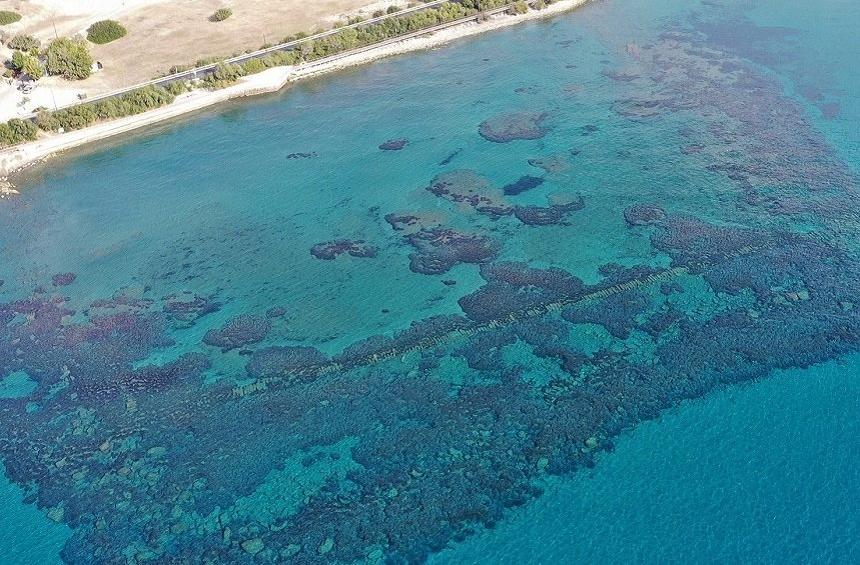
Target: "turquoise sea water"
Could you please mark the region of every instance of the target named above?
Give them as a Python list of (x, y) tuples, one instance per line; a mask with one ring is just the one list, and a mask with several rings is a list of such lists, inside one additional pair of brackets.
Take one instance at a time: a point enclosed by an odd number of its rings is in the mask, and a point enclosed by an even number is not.
[(4, 468), (0, 499), (0, 550), (8, 562), (435, 562), (439, 563), (672, 562), (852, 562), (858, 560), (860, 489), (856, 467), (860, 323), (857, 200), (860, 133), (859, 5), (845, 0), (812, 3), (614, 0), (593, 3), (573, 13), (305, 82), (281, 94), (226, 106), (123, 140), (63, 157), (21, 178), (22, 196), (0, 202), (0, 455)]

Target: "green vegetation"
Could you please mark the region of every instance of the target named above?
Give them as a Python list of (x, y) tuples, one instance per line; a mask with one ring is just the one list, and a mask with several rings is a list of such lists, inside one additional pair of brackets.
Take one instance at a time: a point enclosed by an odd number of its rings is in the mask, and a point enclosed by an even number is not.
[(103, 20), (93, 23), (87, 30), (87, 39), (91, 42), (97, 44), (105, 44), (125, 36), (127, 32), (126, 28), (116, 21), (112, 20)]
[(232, 16), (233, 12), (231, 8), (222, 8), (215, 11), (208, 19), (213, 22), (218, 22), (223, 21)]
[(42, 110), (37, 113), (35, 120), (35, 124), (39, 130), (46, 131), (55, 131), (59, 130), (60, 126), (59, 120), (54, 117), (52, 113), (46, 110)]
[[(303, 43), (293, 50), (277, 51), (239, 64), (222, 62), (220, 58), (199, 59), (194, 65), (171, 67), (170, 74), (219, 62), (214, 70), (200, 81), (201, 87), (216, 89), (234, 84), (240, 77), (257, 73), (269, 68), (316, 60), (444, 23), (479, 14), (484, 11), (507, 6), (508, 0), (460, 0), (419, 12), (394, 17), (356, 29), (345, 28), (330, 36)], [(165, 87), (147, 86), (117, 97), (91, 103), (86, 103), (53, 112), (45, 110), (38, 112), (34, 123), (15, 120), (0, 125), (0, 144), (9, 145), (36, 138), (38, 129), (46, 131), (71, 130), (87, 127), (97, 121), (133, 115), (172, 103), (175, 97), (193, 88), (191, 84), (176, 80)], [(52, 42), (47, 49), (47, 69), (50, 74), (59, 74), (71, 79), (86, 78), (90, 73), (92, 60), (85, 42), (71, 39), (60, 39)], [(38, 41), (28, 36), (16, 36), (12, 41), (18, 50), (13, 58), (13, 65), (23, 73), (25, 67), (38, 73), (33, 64), (40, 65), (38, 59), (24, 52), (38, 51)], [(528, 11), (528, 3), (520, 1), (509, 8), (510, 13), (519, 14)], [(308, 37), (304, 32), (284, 39), (283, 43)], [(550, 1), (538, 0), (534, 7), (542, 9)], [(222, 21), (233, 12), (226, 8), (213, 14), (226, 11), (226, 15), (214, 21)], [(396, 7), (390, 7), (388, 13), (399, 11)]]
[(44, 70), (38, 58), (22, 51), (14, 51), (11, 62), (12, 67), (17, 71), (26, 75), (35, 80), (37, 80), (44, 75)]
[(511, 15), (525, 14), (529, 9), (528, 5), (525, 1), (521, 0), (510, 7), (507, 12)]
[(57, 131), (61, 128), (67, 131), (79, 129), (89, 126), (99, 120), (118, 118), (137, 114), (170, 104), (175, 98), (174, 94), (167, 89), (157, 86), (147, 86), (132, 91), (121, 96), (111, 98), (88, 104), (78, 105), (52, 112), (43, 111), (36, 116), (36, 126), (45, 131)]
[(16, 12), (7, 10), (0, 10), (0, 26), (14, 23), (20, 20), (22, 16)]
[(164, 87), (166, 91), (175, 97), (191, 90), (188, 84), (184, 81), (176, 81), (168, 84)]
[[(258, 59), (250, 60), (240, 65), (222, 63), (201, 81), (204, 88), (222, 88), (234, 83), (242, 76), (257, 73), (273, 66), (296, 64), (305, 61), (311, 61), (369, 45), (388, 39), (504, 6), (508, 4), (508, 0), (460, 0), (422, 11), (395, 17), (358, 28), (344, 28), (344, 24), (338, 24), (339, 31), (333, 35), (300, 44), (294, 51), (279, 51)], [(197, 61), (194, 66), (188, 65), (170, 67), (170, 74), (210, 64), (216, 61), (210, 59)], [(523, 13), (529, 9), (525, 1), (521, 1), (511, 8), (512, 13)], [(307, 33), (299, 33), (293, 36), (285, 37), (281, 42), (286, 43), (307, 37)], [(393, 13), (400, 10), (395, 6), (391, 6), (387, 13)], [(349, 20), (352, 24), (358, 20)]]
[(10, 49), (23, 51), (34, 55), (38, 52), (40, 45), (39, 40), (29, 35), (17, 35), (8, 41), (7, 45)]
[(243, 63), (242, 67), (246, 75), (250, 75), (255, 74), (261, 72), (267, 68), (264, 62), (260, 59), (252, 59)]
[(38, 133), (37, 126), (30, 121), (17, 119), (12, 119), (5, 123), (0, 123), (0, 147), (13, 145), (27, 141), (31, 141), (35, 140)]
[(85, 41), (66, 38), (61, 38), (51, 42), (47, 50), (47, 56), (46, 71), (52, 75), (61, 75), (68, 80), (78, 80), (90, 77), (93, 60)]
[(236, 82), (241, 77), (245, 75), (243, 67), (237, 64), (225, 63), (219, 63), (213, 72), (208, 75), (201, 81), (204, 87), (213, 88), (222, 88)]
[(366, 46), (388, 39), (472, 15), (481, 11), (503, 6), (508, 3), (504, 0), (462, 0), (402, 16), (392, 18), (356, 29), (344, 29), (333, 35), (302, 44), (300, 49), (304, 60), (314, 60), (357, 48)]

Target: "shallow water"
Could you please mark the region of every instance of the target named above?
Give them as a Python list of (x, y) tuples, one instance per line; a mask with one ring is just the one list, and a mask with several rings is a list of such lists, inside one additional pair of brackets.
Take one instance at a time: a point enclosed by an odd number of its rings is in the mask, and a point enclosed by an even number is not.
[(858, 493), (851, 455), (856, 449), (856, 357), (860, 336), (856, 202), (860, 120), (856, 3), (840, 0), (799, 7), (770, 2), (617, 1), (297, 85), (286, 93), (223, 107), (115, 144), (81, 152), (27, 175), (21, 197), (0, 203), (0, 377), (0, 452), (9, 482), (3, 513), (22, 517), (0, 546), (21, 562), (45, 561), (43, 550), (72, 563), (136, 560), (295, 561), (592, 562), (856, 560)]

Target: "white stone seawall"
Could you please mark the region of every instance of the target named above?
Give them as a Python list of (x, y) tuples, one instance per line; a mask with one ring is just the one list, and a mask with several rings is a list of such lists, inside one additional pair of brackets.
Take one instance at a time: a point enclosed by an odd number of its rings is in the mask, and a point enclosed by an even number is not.
[[(505, 14), (496, 15), (481, 23), (468, 22), (426, 35), (383, 45), (322, 63), (308, 63), (304, 65), (277, 67), (240, 79), (236, 84), (217, 90), (196, 90), (178, 97), (172, 104), (136, 115), (98, 123), (82, 129), (60, 134), (54, 134), (0, 151), (0, 179), (35, 163), (42, 161), (56, 153), (148, 126), (232, 99), (279, 91), (289, 82), (364, 63), (387, 56), (435, 47), (456, 39), (473, 35), (524, 21), (542, 18), (568, 11), (585, 4), (588, 0), (560, 0), (540, 10), (531, 10), (524, 14), (514, 16)], [(0, 182), (0, 197), (13, 193), (11, 186), (5, 194)]]

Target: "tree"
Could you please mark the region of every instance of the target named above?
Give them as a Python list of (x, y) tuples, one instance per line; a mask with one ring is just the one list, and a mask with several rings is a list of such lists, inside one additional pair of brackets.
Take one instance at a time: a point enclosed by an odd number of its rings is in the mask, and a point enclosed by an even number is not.
[(47, 62), (46, 67), (49, 74), (60, 75), (69, 80), (75, 80), (84, 79), (90, 76), (93, 61), (85, 41), (66, 38), (60, 38), (50, 43), (47, 52)]
[(35, 80), (37, 80), (43, 76), (44, 70), (38, 58), (20, 51), (14, 51), (11, 62), (12, 66), (20, 73), (24, 74)]

